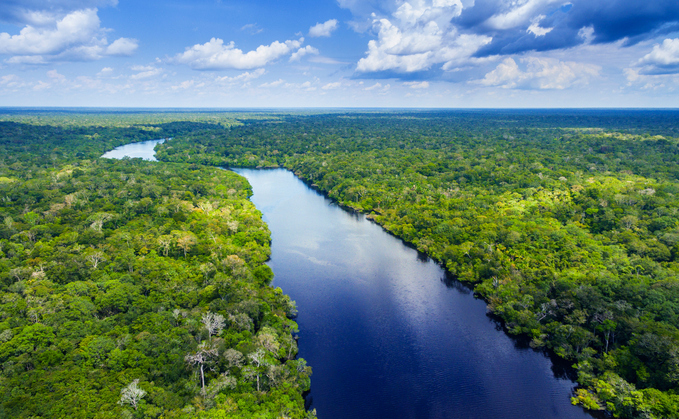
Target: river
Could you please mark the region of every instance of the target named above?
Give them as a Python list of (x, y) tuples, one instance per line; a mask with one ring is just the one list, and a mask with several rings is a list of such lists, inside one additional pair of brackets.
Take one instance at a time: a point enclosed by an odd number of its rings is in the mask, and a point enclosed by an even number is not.
[[(282, 169), (268, 170), (233, 169), (251, 182), (254, 193), (252, 199), (272, 232), (272, 255), (269, 264), (275, 275), (274, 283), (298, 303), (299, 356), (305, 358), (313, 370), (311, 391), (306, 400), (322, 419), (365, 418), (590, 418), (581, 408), (570, 405), (570, 396), (575, 384), (543, 354), (526, 347), (503, 332), (499, 324), (486, 314), (485, 302), (475, 298), (465, 286), (447, 278), (441, 267), (360, 215), (347, 212), (304, 184), (290, 172)], [(154, 143), (146, 142), (146, 157), (153, 156)]]
[(136, 158), (140, 158), (151, 161), (156, 161), (154, 148), (156, 144), (163, 143), (167, 139), (159, 139), (157, 140), (153, 140), (127, 144), (116, 148), (107, 152), (101, 156), (102, 158), (121, 159), (124, 157)]
[(269, 264), (275, 274), (274, 284), (296, 301), (299, 309), (300, 354), (314, 369), (309, 400), (320, 418), (573, 418), (591, 417), (569, 403), (574, 382), (555, 375), (550, 358), (529, 348), (524, 348), (504, 333), (486, 313), (486, 303), (473, 297), (467, 288), (447, 278), (441, 267), (361, 215), (349, 213), (307, 186), (289, 171), (233, 169), (251, 182), (254, 193), (252, 199), (272, 232), (272, 255)]

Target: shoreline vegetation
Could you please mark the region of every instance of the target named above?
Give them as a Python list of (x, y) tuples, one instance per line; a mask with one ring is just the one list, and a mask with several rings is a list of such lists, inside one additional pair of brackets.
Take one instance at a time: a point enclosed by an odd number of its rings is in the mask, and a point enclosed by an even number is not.
[(195, 132), (158, 147), (158, 160), (232, 167), (285, 167), (341, 205), (365, 213), (389, 231), (441, 263), (459, 280), (473, 285), (476, 293), (487, 301), (489, 310), (503, 320), (509, 333), (528, 337), (533, 348), (546, 348), (576, 367), (580, 387), (571, 401), (591, 410), (604, 410), (617, 417), (679, 417), (679, 295), (677, 288), (679, 241), (679, 174), (676, 111), (568, 111), (410, 112), (282, 117), (280, 122), (247, 121), (232, 129)]
[[(252, 192), (246, 180), (234, 173), (210, 167), (185, 164), (152, 162), (126, 158), (119, 160), (99, 159), (100, 154), (121, 144), (159, 138), (157, 128), (131, 125), (124, 117), (105, 127), (77, 123), (83, 115), (66, 120), (52, 119), (50, 125), (0, 122), (0, 367), (0, 417), (145, 418), (315, 417), (304, 409), (303, 393), (309, 389), (311, 368), (297, 357), (295, 305), (280, 289), (269, 286), (274, 274), (264, 263), (270, 256), (270, 233), (259, 212), (248, 199)], [(173, 126), (163, 132), (178, 132)]]
[[(330, 114), (220, 115), (208, 121), (205, 116), (167, 115), (157, 123), (150, 117), (132, 123), (120, 114), (93, 121), (91, 114), (52, 115), (48, 126), (34, 115), (3, 115), (0, 125), (0, 210), (2, 303), (0, 321), (1, 413), (19, 417), (54, 415), (50, 409), (70, 409), (74, 418), (99, 409), (104, 393), (110, 410), (136, 417), (235, 417), (248, 409), (263, 417), (306, 415), (300, 393), (309, 388), (308, 367), (293, 357), (293, 304), (281, 293), (266, 286), (272, 274), (262, 265), (268, 255), (268, 231), (247, 199), (249, 187), (212, 166), (261, 168), (285, 167), (341, 205), (366, 214), (390, 232), (441, 263), (457, 279), (472, 286), (512, 334), (528, 337), (533, 347), (548, 349), (576, 367), (580, 387), (572, 402), (622, 418), (679, 418), (679, 112), (671, 110), (477, 110), (473, 111), (334, 112)], [(123, 160), (110, 165), (95, 158), (122, 143), (173, 137), (156, 148), (161, 165)], [(157, 345), (180, 341), (171, 362), (152, 357)], [(237, 230), (210, 221), (211, 212), (227, 210)], [(214, 372), (206, 367), (216, 343), (219, 362)], [(131, 351), (114, 366), (108, 363), (115, 352)], [(54, 399), (67, 388), (81, 399)], [(163, 235), (174, 238), (168, 251), (158, 240)], [(95, 263), (88, 257), (100, 250), (106, 259)], [(232, 187), (219, 191), (222, 182), (231, 182)], [(224, 326), (219, 336), (209, 331)], [(133, 231), (145, 231), (132, 241)]]

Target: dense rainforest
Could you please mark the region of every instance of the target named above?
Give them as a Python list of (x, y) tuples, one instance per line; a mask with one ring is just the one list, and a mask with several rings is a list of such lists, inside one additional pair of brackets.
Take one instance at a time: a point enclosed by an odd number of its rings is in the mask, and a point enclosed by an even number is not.
[(571, 401), (592, 410), (604, 410), (616, 417), (679, 418), (679, 111), (572, 111), (473, 111), (345, 112), (281, 115), (269, 120), (241, 120), (241, 125), (204, 126), (156, 147), (162, 161), (218, 166), (286, 167), (342, 205), (363, 213), (444, 265), (456, 278), (473, 286), (476, 293), (487, 301), (489, 311), (502, 319), (509, 333), (527, 337), (534, 348), (550, 351), (571, 362), (577, 371), (579, 388)]
[(273, 273), (264, 263), (269, 257), (270, 232), (248, 197), (252, 192), (246, 180), (229, 171), (194, 164), (149, 162), (138, 159), (111, 160), (98, 158), (105, 151), (124, 143), (185, 135), (196, 130), (239, 124), (231, 115), (198, 114), (54, 113), (7, 113), (0, 116), (0, 386), (0, 418), (147, 418), (314, 417), (314, 413), (305, 411), (302, 393), (309, 389), (311, 368), (297, 357), (295, 305), (281, 290), (270, 287)]
[[(488, 302), (489, 311), (503, 320), (507, 332), (527, 338), (535, 349), (549, 351), (573, 363), (580, 385), (572, 402), (619, 417), (677, 418), (679, 410), (679, 111), (568, 110), (305, 112), (75, 112), (4, 110), (0, 118), (0, 417), (307, 417), (301, 393), (309, 389), (311, 368), (296, 356), (294, 302), (269, 285), (273, 274), (265, 264), (269, 253), (269, 231), (248, 199), (251, 192), (245, 179), (215, 167), (286, 167), (343, 206), (359, 211), (436, 260)], [(157, 148), (158, 162), (98, 159), (103, 152), (125, 143), (171, 137)]]

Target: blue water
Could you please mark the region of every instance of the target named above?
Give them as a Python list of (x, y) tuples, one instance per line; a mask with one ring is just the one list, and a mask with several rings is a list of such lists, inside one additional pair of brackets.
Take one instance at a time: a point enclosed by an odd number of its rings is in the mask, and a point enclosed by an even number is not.
[(581, 408), (569, 404), (574, 382), (563, 377), (557, 378), (549, 358), (529, 348), (523, 348), (503, 332), (486, 313), (485, 303), (477, 299), (461, 284), (446, 279), (444, 271), (436, 264), (360, 215), (348, 213), (305, 185), (289, 171), (234, 169), (251, 183), (254, 193), (252, 199), (272, 232), (272, 256), (269, 264), (275, 273), (274, 286), (279, 286), (299, 304), (300, 354), (313, 368), (311, 391), (308, 400), (321, 418), (590, 418)]
[(156, 144), (162, 143), (167, 139), (161, 139), (157, 140), (153, 140), (127, 144), (116, 148), (102, 155), (101, 158), (122, 159), (123, 157), (140, 158), (151, 161), (156, 161), (154, 148)]
[[(274, 286), (279, 286), (298, 303), (299, 353), (313, 368), (311, 391), (306, 400), (321, 419), (374, 418), (592, 418), (580, 408), (570, 405), (570, 397), (575, 384), (543, 354), (524, 347), (504, 333), (497, 323), (486, 314), (485, 302), (474, 298), (466, 287), (447, 278), (439, 266), (362, 216), (346, 212), (304, 184), (289, 171), (235, 169), (253, 185), (253, 200), (272, 232), (272, 255), (269, 264), (275, 273)], [(153, 160), (153, 148), (159, 140), (124, 146), (103, 155), (110, 158), (137, 157)]]

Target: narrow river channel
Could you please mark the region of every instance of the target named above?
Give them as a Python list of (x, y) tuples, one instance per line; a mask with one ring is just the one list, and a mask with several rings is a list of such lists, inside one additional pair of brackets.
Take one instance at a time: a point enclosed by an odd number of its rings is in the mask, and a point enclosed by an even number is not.
[[(486, 313), (485, 303), (477, 299), (461, 284), (448, 280), (440, 267), (360, 215), (349, 213), (308, 187), (290, 172), (282, 169), (270, 170), (233, 169), (251, 182), (254, 193), (252, 199), (272, 231), (272, 256), (269, 263), (275, 274), (274, 284), (297, 301), (300, 355), (313, 367), (312, 385), (308, 401), (322, 419), (365, 418), (591, 418), (581, 408), (572, 406), (569, 399), (574, 385), (545, 355), (523, 347), (504, 333)], [(153, 158), (155, 141), (118, 147), (113, 158), (132, 157)], [(135, 155), (125, 152), (129, 146)]]

